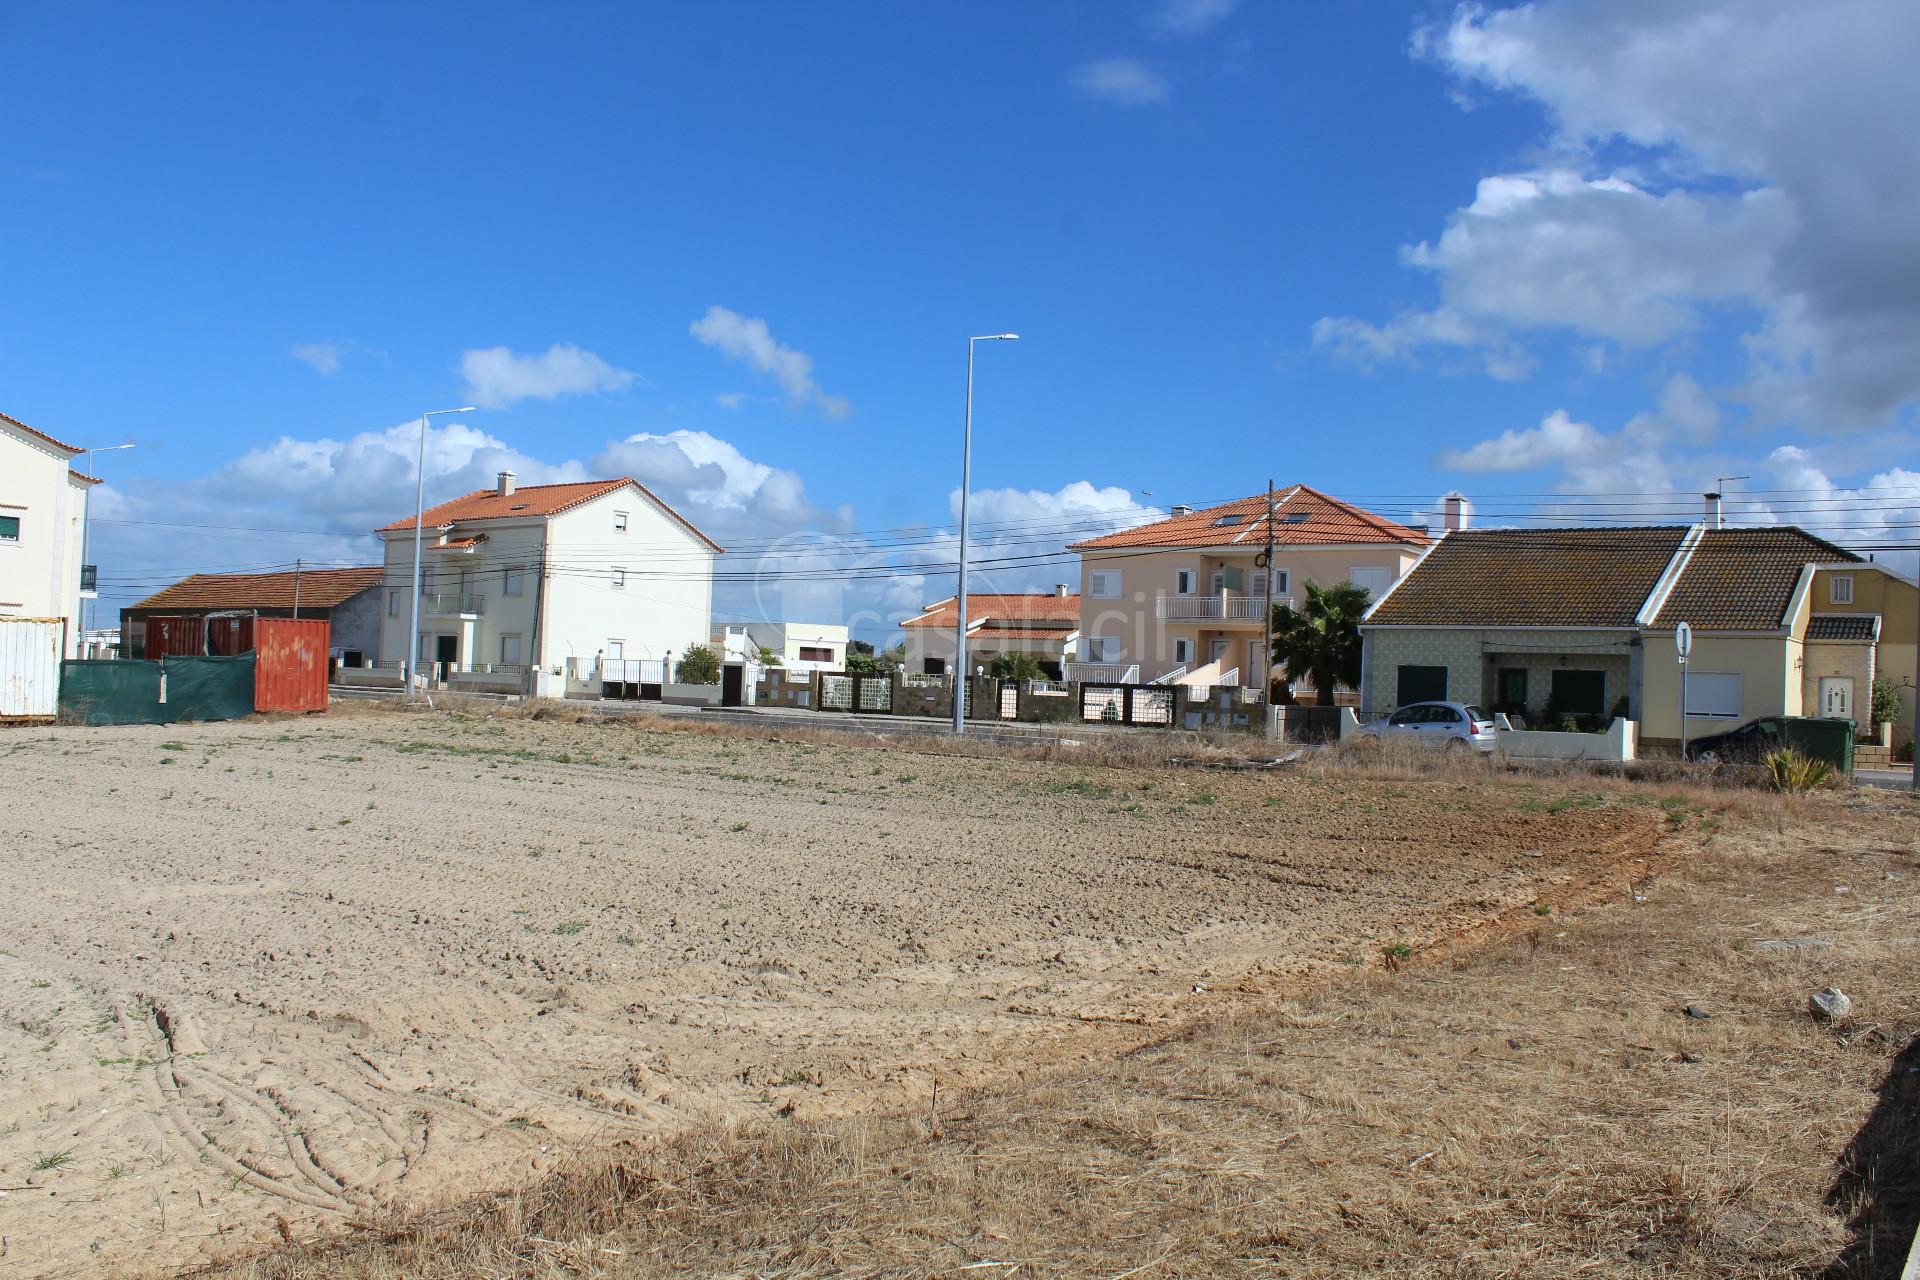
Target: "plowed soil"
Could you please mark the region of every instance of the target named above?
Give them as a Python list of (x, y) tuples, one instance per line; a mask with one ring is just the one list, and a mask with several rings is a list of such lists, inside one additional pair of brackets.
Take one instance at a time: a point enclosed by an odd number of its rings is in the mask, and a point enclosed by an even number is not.
[(261, 1241), (513, 1182), (563, 1161), (585, 1140), (670, 1131), (697, 1117), (827, 1114), (925, 1103), (932, 1092), (1130, 1048), (1189, 1018), (1283, 997), (1609, 895), (1619, 898), (1673, 850), (1675, 819), (1659, 807), (1492, 775), (1463, 782), (1340, 783), (1202, 771), (1083, 768), (631, 728), (426, 715), (366, 714), (282, 723), (7, 731), (0, 740), (7, 784), (0, 845), (0, 1275), (81, 1274), (194, 1264)]

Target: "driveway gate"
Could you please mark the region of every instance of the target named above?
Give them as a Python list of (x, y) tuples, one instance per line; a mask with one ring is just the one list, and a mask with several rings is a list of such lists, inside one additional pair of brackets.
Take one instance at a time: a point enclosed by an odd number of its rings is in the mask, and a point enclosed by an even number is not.
[(1132, 725), (1172, 725), (1176, 690), (1169, 686), (1153, 685), (1097, 684), (1082, 683), (1080, 717), (1083, 722), (1122, 723)]

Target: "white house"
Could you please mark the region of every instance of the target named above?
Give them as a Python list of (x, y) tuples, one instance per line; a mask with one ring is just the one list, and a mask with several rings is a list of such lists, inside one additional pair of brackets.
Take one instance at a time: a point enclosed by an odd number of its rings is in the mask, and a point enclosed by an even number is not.
[[(475, 491), (429, 509), (424, 513), (420, 632), (415, 649), (419, 662), (461, 671), (537, 669), (562, 673), (570, 659), (583, 679), (601, 658), (659, 659), (705, 641), (709, 632), (714, 558), (724, 551), (664, 502), (630, 478), (518, 487), (512, 472), (502, 472), (494, 489)], [(386, 546), (380, 661), (399, 664), (407, 651), (415, 519), (409, 516), (375, 530)]]
[[(61, 442), (10, 417), (0, 413), (0, 616), (66, 619), (65, 657), (79, 656), (81, 641), (80, 610), (85, 517), (90, 488), (97, 482), (71, 469), (70, 461), (84, 450)], [(93, 595), (90, 582), (85, 597)]]
[(712, 634), (712, 643), (721, 648), (726, 660), (756, 661), (763, 646), (778, 657), (782, 668), (791, 673), (834, 672), (843, 671), (849, 642), (849, 630), (844, 624), (785, 622), (750, 622), (716, 627)]

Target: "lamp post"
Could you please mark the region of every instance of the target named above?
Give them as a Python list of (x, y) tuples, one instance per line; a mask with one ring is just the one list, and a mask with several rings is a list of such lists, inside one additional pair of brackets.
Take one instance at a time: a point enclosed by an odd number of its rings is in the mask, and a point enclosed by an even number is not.
[[(90, 539), (91, 488), (89, 488), (83, 516), (83, 533), (81, 563), (83, 575), (88, 561)], [(94, 478), (91, 468), (91, 456), (95, 453), (130, 449), (136, 447), (133, 443), (83, 449), (83, 472), (90, 480)], [(97, 610), (83, 608), (81, 621), (80, 652), (85, 654), (86, 636), (90, 621)], [(94, 591), (96, 599), (98, 592), (96, 579)]]
[(967, 683), (967, 645), (968, 509), (970, 481), (971, 427), (973, 389), (974, 345), (980, 341), (1010, 341), (1019, 339), (1017, 333), (971, 336), (968, 341), (965, 422), (963, 437), (963, 459), (960, 507), (957, 597), (956, 648), (952, 705), (953, 729), (956, 734), (964, 734), (965, 694)]
[(411, 621), (404, 666), (406, 700), (413, 701), (419, 648), (420, 598), (423, 542), (424, 486), (424, 454), (429, 417), (434, 416), (476, 412), (473, 406), (428, 411), (421, 414), (417, 466), (416, 515), (412, 579)]

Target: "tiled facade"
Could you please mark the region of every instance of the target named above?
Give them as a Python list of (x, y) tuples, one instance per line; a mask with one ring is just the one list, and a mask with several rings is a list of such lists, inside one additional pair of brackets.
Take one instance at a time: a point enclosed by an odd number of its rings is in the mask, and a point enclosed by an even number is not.
[(1502, 703), (1498, 679), (1503, 668), (1527, 672), (1525, 704), (1530, 720), (1538, 721), (1544, 714), (1552, 693), (1555, 670), (1594, 671), (1601, 675), (1603, 708), (1610, 711), (1620, 698), (1632, 698), (1632, 651), (1629, 634), (1622, 631), (1578, 630), (1387, 627), (1368, 629), (1363, 714), (1381, 715), (1402, 703), (1399, 685), (1402, 666), (1447, 668), (1446, 699), (1479, 704), (1490, 710)]

